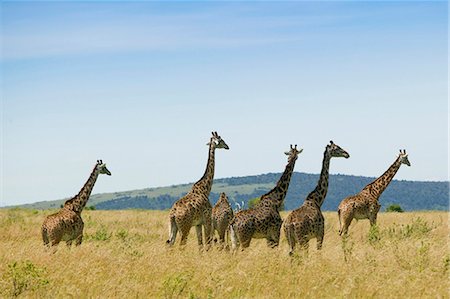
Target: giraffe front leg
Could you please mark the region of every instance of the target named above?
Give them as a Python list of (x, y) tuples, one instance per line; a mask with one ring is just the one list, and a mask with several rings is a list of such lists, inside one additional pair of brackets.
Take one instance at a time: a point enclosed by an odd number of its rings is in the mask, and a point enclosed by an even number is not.
[(373, 206), (370, 212), (369, 219), (371, 227), (372, 226), (376, 225), (377, 219), (377, 215), (381, 207), (382, 206), (377, 203)]
[(376, 225), (377, 219), (377, 214), (371, 214), (369, 218), (370, 224), (372, 226)]

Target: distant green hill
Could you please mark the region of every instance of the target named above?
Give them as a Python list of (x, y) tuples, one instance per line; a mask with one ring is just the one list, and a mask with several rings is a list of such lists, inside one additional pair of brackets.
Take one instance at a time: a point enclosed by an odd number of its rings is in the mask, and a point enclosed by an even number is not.
[[(449, 210), (449, 182), (437, 182), (403, 181), (393, 180), (380, 198), (382, 209), (391, 204), (399, 204), (405, 211), (418, 210)], [(130, 209), (154, 209), (161, 210), (170, 208), (174, 202), (189, 191), (192, 184), (179, 185), (111, 193), (105, 193), (92, 195), (87, 206), (94, 206), (98, 209), (105, 210)], [(210, 200), (212, 204), (216, 203), (221, 192), (225, 192), (233, 203), (247, 206), (248, 200), (260, 196), (272, 189), (282, 173), (269, 173), (260, 175), (218, 179), (214, 180)], [(344, 175), (331, 175), (327, 197), (321, 209), (335, 211), (343, 198), (358, 192), (366, 185), (376, 178)], [(285, 200), (285, 210), (292, 210), (301, 205), (306, 196), (316, 187), (319, 175), (295, 172), (292, 177), (288, 193)], [(57, 208), (66, 200), (39, 202), (20, 206), (19, 207), (40, 209)]]

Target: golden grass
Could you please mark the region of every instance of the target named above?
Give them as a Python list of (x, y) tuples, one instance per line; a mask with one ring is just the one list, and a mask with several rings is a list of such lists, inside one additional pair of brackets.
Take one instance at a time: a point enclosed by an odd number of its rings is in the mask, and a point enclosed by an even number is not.
[(63, 298), (285, 298), (449, 298), (449, 268), (450, 264), (448, 212), (380, 213), (378, 220), (378, 230), (369, 230), (368, 221), (353, 222), (350, 228), (350, 237), (343, 243), (338, 234), (338, 221), (336, 212), (325, 212), (326, 230), (323, 249), (319, 252), (315, 249), (315, 240), (310, 241), (309, 255), (298, 254), (292, 258), (288, 256), (288, 247), (283, 233), (280, 246), (275, 249), (269, 249), (263, 240), (253, 240), (249, 249), (235, 255), (215, 248), (207, 252), (200, 252), (196, 244), (195, 229), (192, 229), (186, 248), (167, 248), (165, 242), (168, 236), (167, 219), (168, 213), (164, 211), (84, 211), (85, 232), (83, 245), (69, 249), (62, 242), (54, 255), (43, 249), (39, 226), (51, 211), (14, 210), (0, 210), (0, 297)]

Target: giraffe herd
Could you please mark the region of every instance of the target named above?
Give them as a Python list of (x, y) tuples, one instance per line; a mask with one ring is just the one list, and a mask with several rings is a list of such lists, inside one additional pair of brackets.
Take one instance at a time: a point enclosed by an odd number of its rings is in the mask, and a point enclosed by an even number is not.
[[(283, 222), (279, 212), (283, 205), (298, 156), (303, 150), (291, 145), (289, 151), (285, 153), (288, 157), (285, 169), (274, 188), (262, 196), (255, 206), (245, 210), (241, 210), (234, 214), (226, 194), (222, 193), (216, 205), (212, 208), (209, 198), (214, 177), (216, 149), (229, 149), (228, 145), (215, 131), (210, 138), (208, 159), (204, 175), (194, 184), (189, 192), (174, 203), (169, 213), (169, 237), (166, 242), (170, 247), (174, 244), (179, 230), (181, 236), (180, 245), (185, 245), (192, 226), (195, 226), (199, 247), (203, 248), (203, 239), (207, 249), (210, 247), (216, 230), (219, 236), (218, 242), (221, 249), (228, 248), (228, 234), (231, 241), (231, 247), (234, 253), (240, 246), (242, 251), (249, 247), (253, 238), (266, 239), (268, 246), (272, 248), (279, 246), (282, 225), (289, 245), (289, 255), (293, 255), (297, 242), (301, 249), (307, 249), (309, 240), (315, 237), (318, 251), (322, 248), (324, 236), (324, 217), (321, 211), (321, 207), (327, 195), (330, 160), (334, 157), (343, 157), (347, 159), (351, 156), (343, 149), (332, 141), (325, 148), (319, 180), (315, 189), (309, 193), (301, 206), (289, 214)], [(87, 181), (78, 194), (66, 201), (58, 212), (46, 217), (42, 226), (42, 236), (44, 245), (55, 248), (63, 240), (70, 247), (73, 241), (78, 245), (82, 243), (84, 223), (81, 217), (81, 213), (88, 200), (99, 174), (112, 175), (102, 160), (98, 160)], [(380, 206), (378, 199), (390, 183), (402, 164), (410, 165), (406, 151), (400, 149), (400, 154), (385, 173), (362, 189), (358, 194), (345, 198), (340, 204), (337, 211), (340, 225), (339, 234), (344, 236), (348, 234), (348, 228), (353, 219), (369, 219), (371, 226), (375, 225)]]

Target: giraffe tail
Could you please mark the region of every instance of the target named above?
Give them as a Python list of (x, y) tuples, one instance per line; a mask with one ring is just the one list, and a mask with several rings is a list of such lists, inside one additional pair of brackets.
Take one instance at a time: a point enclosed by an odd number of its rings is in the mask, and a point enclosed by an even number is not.
[(167, 244), (172, 245), (174, 244), (176, 237), (178, 229), (174, 216), (170, 216), (169, 225), (169, 238), (166, 242)]
[(342, 227), (341, 216), (341, 212), (340, 208), (338, 208), (337, 213), (338, 213), (339, 225), (340, 226), (339, 231), (339, 235), (342, 235)]

